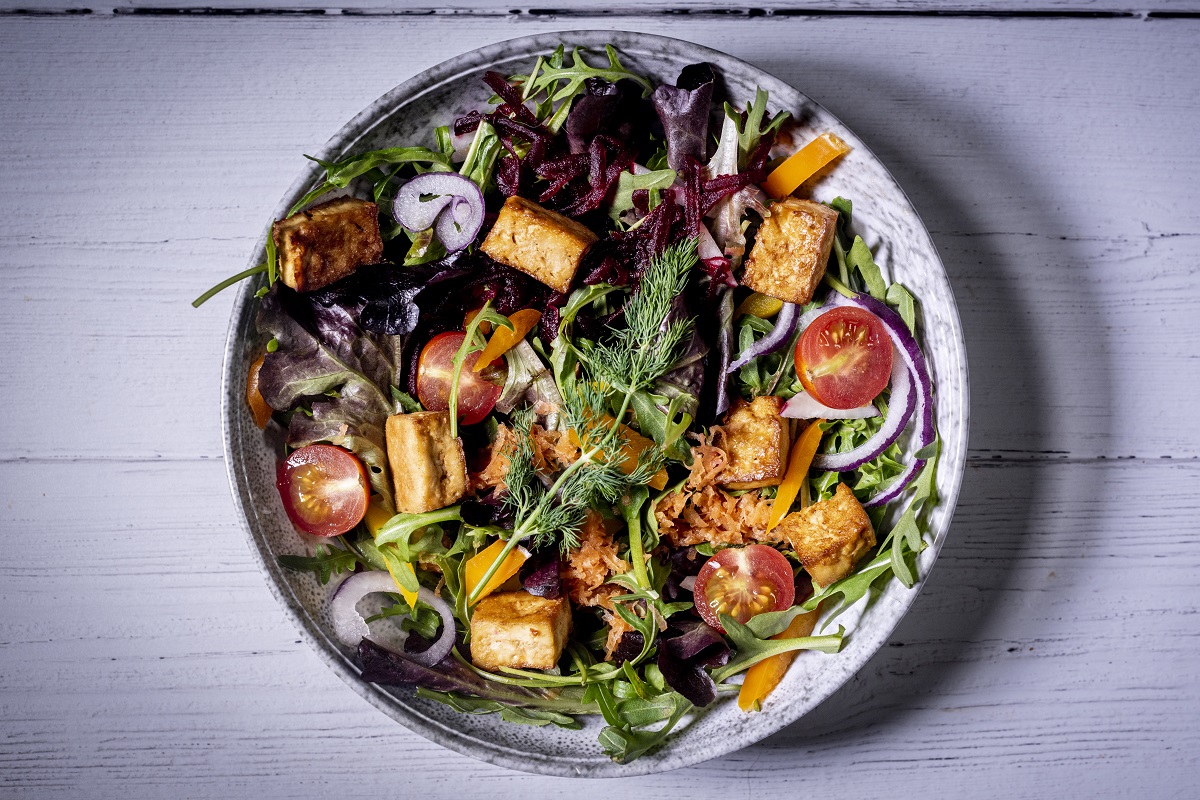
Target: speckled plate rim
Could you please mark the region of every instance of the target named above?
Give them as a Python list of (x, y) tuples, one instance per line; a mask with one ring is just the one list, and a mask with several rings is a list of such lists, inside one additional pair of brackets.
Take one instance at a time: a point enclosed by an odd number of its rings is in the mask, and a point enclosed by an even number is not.
[[(945, 519), (921, 558), (922, 578), (903, 600), (886, 609), (891, 619), (872, 619), (872, 646), (860, 648), (854, 663), (841, 664), (841, 678), (804, 697), (804, 702), (756, 718), (758, 724), (725, 738), (715, 750), (680, 751), (673, 748), (621, 765), (609, 762), (596, 766), (511, 748), (470, 736), (404, 706), (360, 678), (358, 667), (345, 657), (311, 617), (290, 589), (265, 542), (256, 533), (259, 510), (250, 502), (249, 477), (239, 453), (245, 444), (235, 418), (244, 399), (244, 378), (237, 371), (243, 357), (244, 335), (254, 299), (254, 282), (243, 283), (232, 310), (224, 358), (222, 386), (222, 424), (225, 458), (233, 498), (254, 559), (269, 577), (268, 586), (311, 648), (349, 687), (381, 711), (427, 739), (478, 760), (526, 772), (571, 777), (624, 777), (663, 772), (699, 763), (733, 752), (766, 738), (803, 717), (851, 678), (883, 645), (915, 601), (951, 525), (964, 471), (969, 429), (969, 380), (959, 312), (939, 254), (915, 208), (889, 171), (860, 139), (853, 137), (852, 145), (873, 160), (907, 203), (937, 267), (936, 280), (943, 286), (945, 322), (951, 326), (949, 361), (962, 369), (955, 398), (938, 393), (939, 405), (947, 401), (962, 415), (961, 436), (955, 441), (943, 441), (938, 480), (939, 504)], [(627, 31), (575, 30), (533, 35), (502, 41), (453, 57), (396, 86), (347, 123), (322, 149), (322, 157), (334, 158), (402, 104), (514, 53), (534, 55), (551, 51), (561, 41), (596, 49), (615, 39), (687, 51), (691, 60), (735, 65), (779, 83), (786, 83), (760, 68), (716, 50), (671, 37)], [(313, 163), (295, 180), (274, 212), (279, 219), (319, 176), (320, 167)], [(264, 232), (255, 244), (249, 267), (262, 262), (266, 236)], [(796, 89), (808, 104), (840, 123), (840, 119)]]

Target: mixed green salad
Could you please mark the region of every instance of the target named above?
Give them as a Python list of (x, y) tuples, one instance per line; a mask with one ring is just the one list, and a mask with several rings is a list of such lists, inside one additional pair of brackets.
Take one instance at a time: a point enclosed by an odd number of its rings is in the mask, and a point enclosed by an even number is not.
[(743, 711), (770, 713), (772, 693), (799, 651), (839, 652), (848, 633), (833, 623), (839, 613), (895, 580), (912, 587), (934, 489), (937, 449), (931, 376), (918, 343), (918, 302), (901, 284), (890, 282), (855, 229), (850, 199), (819, 203), (803, 197), (851, 149), (831, 132), (808, 141), (762, 89), (743, 107), (718, 102), (719, 77), (708, 63), (687, 66), (672, 86), (629, 71), (611, 46), (603, 58), (560, 47), (520, 75), (485, 74), (491, 103), (433, 130), (431, 142), (395, 146), (319, 163), (325, 175), (268, 234), (265, 263), (223, 282), (195, 303), (246, 277), (259, 280), (257, 326), (267, 344), (248, 374), (247, 407), (260, 427), (272, 426), (287, 441), (277, 469), (280, 498), (306, 549), (279, 559), (283, 566), (338, 585), (328, 602), (334, 634), (357, 655), (363, 680), (405, 687), (466, 714), (496, 713), (511, 723), (579, 728), (582, 714), (603, 717), (600, 745), (612, 759), (625, 763), (658, 747), (694, 713), (735, 694)]

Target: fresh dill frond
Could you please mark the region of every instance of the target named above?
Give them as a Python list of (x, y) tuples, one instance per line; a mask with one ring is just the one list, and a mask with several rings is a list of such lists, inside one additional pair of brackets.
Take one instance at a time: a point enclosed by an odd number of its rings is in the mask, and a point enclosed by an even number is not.
[(680, 346), (691, 332), (693, 320), (689, 319), (666, 323), (673, 301), (685, 289), (690, 271), (699, 263), (696, 239), (688, 239), (671, 246), (653, 260), (643, 275), (640, 284), (624, 307), (625, 326), (615, 331), (606, 339), (580, 351), (594, 380), (631, 393), (647, 388), (676, 363)]

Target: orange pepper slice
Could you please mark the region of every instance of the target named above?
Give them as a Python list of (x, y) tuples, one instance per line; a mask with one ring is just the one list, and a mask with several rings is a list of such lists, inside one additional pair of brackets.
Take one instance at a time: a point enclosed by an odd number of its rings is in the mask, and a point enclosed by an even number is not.
[(489, 366), (492, 362), (517, 345), (539, 323), (542, 313), (534, 309), (522, 309), (507, 317), (513, 325), (513, 330), (499, 326), (492, 334), (484, 349), (478, 357), (473, 368), (473, 372), (480, 373)]
[(265, 428), (273, 413), (273, 409), (265, 400), (259, 388), (259, 373), (265, 361), (265, 355), (261, 355), (250, 367), (247, 375), (246, 400), (256, 425), (261, 429)]
[(824, 133), (789, 157), (769, 174), (762, 188), (776, 200), (781, 200), (791, 194), (807, 180), (836, 158), (850, 151), (850, 146), (834, 133)]
[[(768, 657), (750, 667), (747, 671), (738, 696), (738, 707), (745, 712), (760, 710), (762, 701), (778, 686), (797, 654), (797, 650)], [(796, 616), (784, 631), (771, 638), (781, 639), (807, 637), (811, 635), (817, 622), (820, 609)]]
[[(622, 424), (621, 432), (625, 438), (626, 443), (622, 451), (624, 459), (620, 465), (622, 472), (628, 475), (636, 469), (640, 455), (646, 449), (653, 446), (654, 442)], [(668, 475), (665, 468), (659, 470), (651, 479), (647, 485), (660, 491), (666, 486)], [(581, 447), (581, 443), (574, 429), (568, 431), (569, 440), (574, 446)], [(604, 424), (611, 425), (614, 421), (611, 416), (604, 415)]]
[(787, 470), (776, 494), (767, 526), (767, 532), (775, 528), (789, 511), (806, 480), (808, 472), (821, 440), (822, 432), (819, 426), (824, 420), (814, 420), (803, 432), (792, 449)]
[[(467, 561), (464, 574), (466, 592), (469, 597), (493, 563), (498, 559), (507, 542), (499, 539)], [(530, 555), (525, 548), (517, 546), (508, 555), (497, 569), (480, 594), (478, 599), (481, 599), (497, 589), (518, 572)]]

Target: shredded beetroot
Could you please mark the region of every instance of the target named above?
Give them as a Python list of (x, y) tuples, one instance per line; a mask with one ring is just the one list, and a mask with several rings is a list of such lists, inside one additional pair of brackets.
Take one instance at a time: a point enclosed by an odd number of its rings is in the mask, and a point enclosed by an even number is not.
[(518, 120), (529, 126), (540, 128), (541, 126), (534, 114), (525, 107), (522, 101), (520, 92), (501, 75), (493, 71), (487, 71), (482, 79), (504, 102), (504, 110)]
[(475, 131), (483, 120), (484, 116), (477, 110), (472, 110), (467, 114), (456, 119), (453, 124), (453, 130), (454, 134), (460, 136)]

